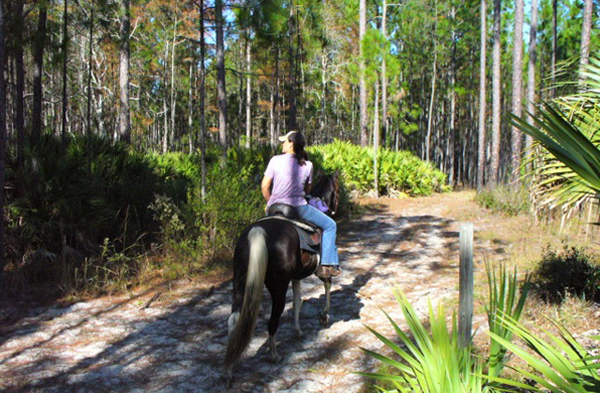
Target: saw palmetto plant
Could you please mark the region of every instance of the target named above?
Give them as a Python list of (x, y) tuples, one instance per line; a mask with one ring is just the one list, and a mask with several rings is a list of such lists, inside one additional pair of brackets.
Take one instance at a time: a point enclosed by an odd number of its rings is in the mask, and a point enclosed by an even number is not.
[(422, 321), (403, 293), (398, 289), (395, 294), (410, 332), (406, 333), (386, 314), (402, 344), (398, 345), (395, 340), (387, 338), (373, 329), (368, 328), (385, 346), (394, 352), (394, 356), (390, 357), (368, 350), (363, 350), (389, 368), (391, 372), (367, 373), (358, 373), (364, 376), (393, 385), (394, 389), (387, 391), (396, 392), (442, 393), (474, 393), (490, 391), (483, 373), (484, 362), (473, 355), (470, 347), (460, 346), (456, 315), (453, 316), (449, 330), (443, 305), (438, 305), (437, 314), (429, 303), (429, 329)]
[[(528, 273), (525, 275), (523, 284), (521, 287), (518, 280), (518, 273), (516, 267), (511, 273), (504, 264), (497, 268), (491, 264), (486, 262), (486, 271), (488, 278), (488, 300), (485, 308), (488, 317), (489, 331), (499, 337), (509, 342), (512, 338), (513, 332), (500, 322), (499, 316), (504, 315), (508, 315), (518, 322), (520, 318), (530, 289), (531, 277)], [(491, 340), (490, 345), (488, 368), (488, 375), (495, 376), (499, 376), (504, 368), (506, 361), (507, 348), (495, 340)]]
[(558, 336), (546, 331), (547, 340), (542, 339), (539, 335), (533, 333), (522, 324), (507, 316), (500, 316), (501, 323), (517, 337), (525, 343), (529, 351), (491, 332), (489, 333), (493, 340), (525, 361), (528, 367), (517, 367), (513, 368), (524, 377), (542, 387), (542, 390), (510, 379), (489, 377), (490, 379), (508, 386), (512, 386), (540, 392), (553, 392), (584, 393), (600, 391), (600, 376), (598, 372), (600, 365), (596, 362), (599, 358), (593, 356), (562, 326), (555, 324), (559, 331)]
[(538, 115), (530, 114), (532, 121), (528, 122), (523, 118), (511, 116), (510, 123), (535, 139), (529, 164), (534, 196), (540, 206), (551, 209), (560, 208), (565, 212), (569, 213), (591, 199), (598, 197), (600, 190), (600, 108), (600, 59), (590, 59), (591, 63), (582, 72), (585, 77), (579, 93), (561, 98), (542, 104)]

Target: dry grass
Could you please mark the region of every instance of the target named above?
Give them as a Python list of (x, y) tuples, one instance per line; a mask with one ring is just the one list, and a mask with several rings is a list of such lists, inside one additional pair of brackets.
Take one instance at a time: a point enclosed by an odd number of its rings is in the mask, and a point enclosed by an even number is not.
[[(521, 215), (512, 217), (498, 213), (492, 213), (478, 206), (473, 199), (476, 193), (469, 191), (447, 199), (450, 201), (457, 200), (462, 203), (447, 203), (448, 213), (459, 221), (473, 221), (475, 226), (475, 259), (506, 263), (509, 267), (516, 266), (522, 275), (527, 271), (534, 271), (541, 261), (544, 253), (544, 249), (561, 250), (565, 245), (584, 248), (600, 261), (600, 244), (594, 240), (599, 238), (600, 228), (588, 225), (585, 217), (574, 217), (567, 221), (553, 220), (538, 221), (531, 215)], [(533, 292), (527, 301), (522, 318), (525, 325), (538, 335), (544, 336), (544, 331), (558, 333), (552, 321), (562, 324), (577, 338), (584, 337), (600, 325), (600, 306), (584, 299), (568, 296), (559, 304), (552, 304), (544, 301)], [(475, 281), (476, 285), (475, 292), (480, 294), (475, 304), (475, 314), (485, 313), (483, 306), (487, 295), (487, 281), (483, 267), (479, 263)], [(489, 337), (481, 330), (475, 342), (482, 351), (487, 351)], [(516, 366), (526, 366), (518, 359), (512, 358), (509, 364)], [(585, 340), (584, 345), (599, 345), (599, 341)]]

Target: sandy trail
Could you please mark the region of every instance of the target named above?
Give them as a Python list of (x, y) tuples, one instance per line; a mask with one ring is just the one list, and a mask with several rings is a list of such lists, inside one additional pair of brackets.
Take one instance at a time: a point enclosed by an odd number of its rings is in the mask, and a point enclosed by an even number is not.
[[(266, 344), (270, 299), (266, 290), (257, 328), (251, 346), (236, 368), (236, 380), (230, 392), (362, 392), (366, 382), (356, 371), (375, 371), (378, 365), (358, 347), (381, 351), (382, 345), (363, 325), (368, 325), (385, 334), (392, 336), (392, 328), (380, 309), (386, 310), (398, 322), (403, 321), (391, 290), (398, 285), (420, 313), (426, 315), (428, 298), (434, 301), (457, 294), (458, 271), (457, 267), (458, 223), (445, 216), (439, 204), (431, 199), (415, 199), (402, 202), (378, 201), (364, 214), (340, 225), (339, 247), (344, 273), (335, 280), (332, 288), (331, 325), (325, 328), (318, 323), (318, 314), (324, 303), (323, 286), (315, 276), (304, 280), (302, 286), (304, 303), (300, 314), (304, 337), (299, 339), (294, 336), (291, 288), (278, 333), (279, 352), (284, 358), (280, 364), (270, 364)], [(28, 310), (25, 317), (12, 322), (7, 317), (0, 329), (0, 389), (10, 392), (24, 391), (65, 392), (226, 392), (221, 378), (223, 357), (227, 338), (226, 327), (231, 301), (230, 281), (210, 285), (182, 280), (166, 290), (152, 290), (130, 296), (101, 298), (64, 307), (55, 306)], [(144, 307), (156, 294), (160, 295), (148, 307)], [(6, 316), (10, 309), (5, 307), (1, 309)]]

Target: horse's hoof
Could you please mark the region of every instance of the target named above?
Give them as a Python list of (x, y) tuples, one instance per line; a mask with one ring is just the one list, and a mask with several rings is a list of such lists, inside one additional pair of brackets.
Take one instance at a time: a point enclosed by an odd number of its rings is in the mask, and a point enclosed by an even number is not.
[(295, 328), (294, 330), (297, 338), (302, 338), (304, 336), (304, 332), (302, 330), (298, 328), (298, 329)]
[(277, 354), (271, 354), (271, 362), (275, 364), (281, 363), (283, 359), (283, 357)]
[(319, 322), (320, 322), (322, 326), (328, 326), (330, 321), (329, 314), (327, 313), (321, 313), (319, 317)]
[(233, 376), (230, 370), (228, 370), (223, 377), (226, 388), (230, 389), (233, 383)]

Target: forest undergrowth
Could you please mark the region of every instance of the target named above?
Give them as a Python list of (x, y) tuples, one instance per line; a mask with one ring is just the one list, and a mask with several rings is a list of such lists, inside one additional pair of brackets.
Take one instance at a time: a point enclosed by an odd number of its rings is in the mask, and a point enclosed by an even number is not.
[[(201, 154), (139, 152), (105, 139), (76, 137), (64, 143), (58, 138), (47, 136), (33, 148), (26, 150), (21, 164), (13, 151), (9, 153), (5, 194), (7, 205), (7, 252), (6, 283), (3, 296), (29, 296), (48, 299), (89, 296), (126, 291), (134, 287), (162, 282), (186, 276), (219, 274), (227, 268), (238, 236), (245, 227), (264, 214), (265, 203), (260, 192), (260, 182), (269, 159), (278, 152), (266, 145), (251, 149), (231, 148), (225, 162), (220, 162), (220, 148), (208, 147), (206, 155), (206, 186), (202, 186)], [(372, 150), (337, 141), (329, 145), (311, 147), (308, 154), (315, 165), (315, 178), (339, 169), (341, 173), (341, 203), (337, 213), (342, 216), (352, 209), (350, 192), (365, 193), (373, 189), (373, 159)], [(380, 155), (380, 191), (384, 194), (423, 195), (448, 190), (445, 175), (409, 152), (389, 152), (384, 149)]]

